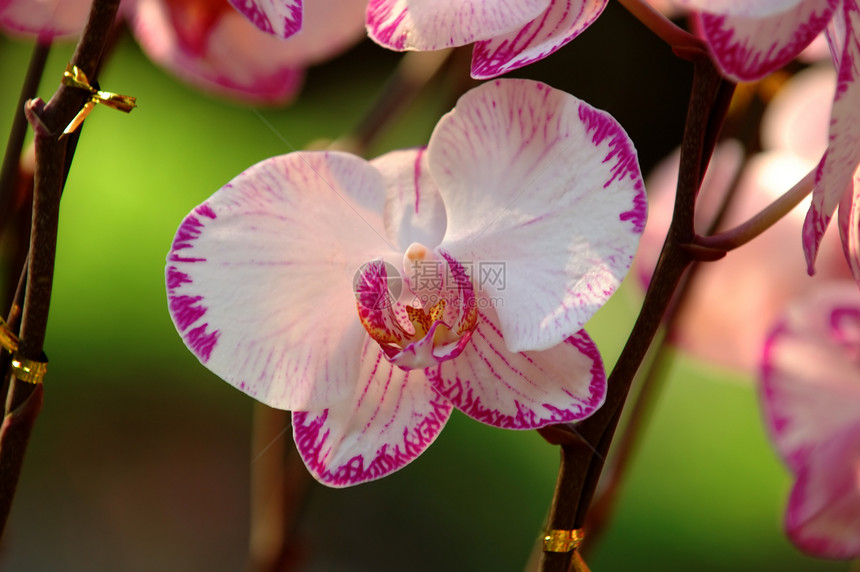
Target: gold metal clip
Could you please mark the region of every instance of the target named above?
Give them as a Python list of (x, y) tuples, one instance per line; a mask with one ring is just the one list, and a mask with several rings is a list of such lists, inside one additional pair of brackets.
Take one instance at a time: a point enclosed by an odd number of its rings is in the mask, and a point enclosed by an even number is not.
[(91, 94), (90, 98), (65, 129), (61, 137), (71, 134), (79, 127), (97, 104), (102, 104), (113, 109), (128, 113), (136, 107), (136, 97), (121, 95), (106, 91), (99, 90), (91, 86), (85, 73), (75, 65), (69, 64), (64, 72), (62, 83), (67, 86), (85, 90)]
[(17, 336), (11, 331), (1, 316), (0, 318), (0, 347), (12, 354), (12, 360), (11, 365), (14, 375), (20, 380), (28, 383), (37, 384), (42, 383), (45, 374), (47, 370), (47, 361), (43, 362), (24, 358), (18, 354), (19, 340)]
[(544, 552), (569, 552), (577, 549), (584, 537), (583, 529), (565, 530), (558, 530), (554, 529), (547, 532), (544, 538), (544, 543), (543, 548)]

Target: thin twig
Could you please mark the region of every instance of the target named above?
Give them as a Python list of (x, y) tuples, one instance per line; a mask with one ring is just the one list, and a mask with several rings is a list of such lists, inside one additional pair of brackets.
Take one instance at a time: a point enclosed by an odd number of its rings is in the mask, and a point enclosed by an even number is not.
[(707, 53), (707, 46), (701, 39), (677, 26), (665, 16), (644, 0), (619, 0), (619, 3), (656, 35), (669, 45), (678, 56), (692, 61), (701, 55)]
[(731, 229), (709, 236), (695, 236), (694, 244), (713, 250), (730, 251), (747, 243), (781, 220), (808, 196), (813, 189), (816, 176), (816, 169), (813, 169), (799, 182), (763, 210), (747, 221)]
[(18, 174), (22, 151), (28, 125), (24, 112), (25, 103), (30, 99), (35, 96), (42, 76), (51, 45), (50, 41), (38, 40), (34, 47), (16, 107), (0, 173), (0, 229), (5, 228), (6, 217), (12, 212), (12, 206), (18, 187)]

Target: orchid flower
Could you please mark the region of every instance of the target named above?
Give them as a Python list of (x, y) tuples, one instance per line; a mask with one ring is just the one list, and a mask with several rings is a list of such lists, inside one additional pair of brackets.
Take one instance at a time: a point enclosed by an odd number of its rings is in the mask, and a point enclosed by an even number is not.
[(394, 50), (414, 50), (423, 51), (462, 46), (474, 43), (471, 76), (477, 79), (488, 79), (522, 67), (547, 57), (575, 38), (595, 21), (607, 4), (606, 0), (370, 0), (367, 7), (367, 27), (369, 36), (382, 46)]
[[(763, 234), (717, 263), (700, 266), (675, 320), (671, 342), (697, 358), (739, 371), (753, 373), (758, 369), (761, 344), (772, 325), (789, 301), (813, 289), (824, 279), (844, 279), (850, 277), (838, 239), (829, 234), (822, 244), (818, 275), (813, 279), (806, 275), (806, 265), (800, 250), (784, 247), (796, 241), (802, 227), (808, 203), (800, 205)], [(751, 157), (740, 172), (744, 152), (738, 142), (727, 140), (717, 146), (703, 182), (696, 209), (696, 230), (702, 233), (719, 210), (731, 184), (736, 182), (737, 187), (719, 230), (725, 230), (745, 222), (770, 204), (814, 168), (827, 144), (828, 103), (835, 85), (835, 75), (829, 67), (819, 65), (800, 72), (787, 82), (768, 105), (763, 116), (760, 135), (763, 151)], [(642, 283), (649, 283), (672, 217), (680, 158), (677, 150), (649, 174), (646, 185), (649, 191), (650, 215), (635, 265)]]
[(234, 10), (226, 0), (125, 0), (122, 9), (138, 42), (153, 61), (190, 84), (231, 98), (254, 104), (283, 104), (293, 98), (300, 89), (306, 67), (330, 57), (357, 41), (363, 34), (362, 22), (365, 5), (365, 0), (313, 0), (305, 10), (303, 29), (294, 31), (287, 40), (261, 31)]
[(646, 204), (635, 149), (612, 117), (561, 91), (527, 80), (500, 80), (469, 91), (437, 125), (426, 148), (390, 152), (370, 162), (341, 152), (299, 152), (267, 159), (243, 172), (193, 211), (181, 223), (168, 256), (166, 275), (170, 314), (184, 342), (205, 366), (245, 393), (273, 407), (292, 410), (294, 441), (308, 468), (318, 480), (332, 486), (347, 486), (385, 476), (412, 461), (435, 440), (455, 407), (475, 419), (497, 427), (528, 429), (585, 419), (602, 404), (607, 386), (599, 352), (582, 326), (611, 295), (628, 269), (645, 222)]
[(789, 498), (785, 524), (789, 537), (799, 548), (815, 556), (846, 559), (860, 557), (860, 294), (852, 282), (836, 282), (813, 292), (810, 296), (790, 307), (770, 335), (764, 352), (761, 396), (765, 418), (774, 444), (795, 476), (795, 482)]
[(0, 0), (0, 29), (12, 33), (29, 36), (37, 36), (45, 40), (76, 35), (83, 29), (87, 19), (92, 0)]

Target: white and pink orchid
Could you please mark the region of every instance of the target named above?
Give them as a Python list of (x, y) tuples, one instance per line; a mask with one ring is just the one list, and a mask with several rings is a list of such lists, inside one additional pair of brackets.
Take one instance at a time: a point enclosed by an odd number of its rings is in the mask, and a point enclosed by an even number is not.
[(764, 353), (761, 394), (765, 418), (775, 445), (796, 478), (784, 520), (788, 535), (797, 546), (810, 554), (822, 557), (847, 559), (860, 557), (860, 294), (852, 282), (836, 282), (817, 290), (810, 296), (791, 306), (770, 335)]
[(393, 50), (411, 50), (426, 51), (473, 44), (472, 76), (477, 79), (492, 78), (542, 59), (555, 52), (580, 34), (596, 20), (607, 4), (607, 0), (370, 0), (367, 9), (367, 27), (369, 36), (380, 45)]
[[(437, 125), (426, 149), (395, 151), (369, 162), (342, 152), (298, 152), (265, 160), (245, 171), (196, 208), (182, 222), (168, 257), (166, 273), (170, 313), (186, 345), (207, 367), (240, 390), (273, 407), (292, 410), (294, 438), (303, 460), (317, 479), (331, 486), (347, 486), (385, 476), (412, 461), (435, 440), (455, 407), (483, 423), (513, 429), (530, 429), (584, 419), (602, 405), (607, 385), (599, 353), (582, 326), (611, 295), (629, 268), (645, 222), (646, 202), (635, 150), (624, 131), (612, 117), (561, 91), (527, 80), (499, 80), (471, 90)], [(435, 282), (423, 281), (414, 268), (434, 268)], [(399, 274), (402, 286), (391, 286)]]
[(125, 0), (121, 8), (135, 37), (151, 60), (185, 81), (202, 89), (245, 102), (257, 104), (284, 104), (298, 93), (303, 80), (305, 68), (331, 57), (358, 41), (363, 35), (363, 15), (367, 0), (315, 0), (306, 7), (301, 28), (290, 31), (288, 39), (261, 31), (231, 7), (227, 0)]

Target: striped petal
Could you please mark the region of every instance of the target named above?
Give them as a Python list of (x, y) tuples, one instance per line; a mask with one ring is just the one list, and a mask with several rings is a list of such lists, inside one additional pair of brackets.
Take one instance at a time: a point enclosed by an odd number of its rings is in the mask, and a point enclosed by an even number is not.
[[(839, 31), (830, 39), (843, 49), (840, 54), (836, 93), (831, 116), (828, 152), (820, 165), (810, 207), (803, 228), (803, 245), (810, 274), (814, 272), (815, 261), (825, 231), (837, 207), (847, 194), (850, 198), (846, 204), (845, 223), (851, 216), (851, 207), (859, 190), (855, 191), (854, 175), (860, 161), (860, 63), (860, 10), (855, 0), (844, 0), (843, 11), (837, 14), (835, 29)], [(852, 270), (856, 265), (856, 238), (852, 247), (852, 237), (857, 235), (856, 223), (853, 229), (842, 228), (844, 244)]]
[(528, 65), (553, 53), (575, 38), (596, 20), (607, 4), (607, 0), (553, 0), (549, 7), (536, 18), (520, 29), (475, 43), (472, 62), (472, 77), (479, 79), (488, 79)]
[(288, 38), (301, 30), (303, 22), (302, 6), (303, 0), (229, 0), (236, 10), (255, 26), (262, 31), (280, 38)]
[(550, 0), (370, 0), (367, 9), (366, 21), (369, 37), (384, 47), (394, 50), (416, 50), (425, 51), (466, 45), (476, 41), (489, 39), (521, 28), (540, 15), (550, 4)]
[(646, 201), (636, 154), (631, 141), (615, 119), (568, 94), (536, 82), (524, 80), (497, 80), (474, 89), (460, 99), (455, 109), (439, 121), (428, 146), (429, 169), (440, 188), (448, 214), (448, 226), (441, 246), (465, 266), (472, 265), (474, 288), (499, 302), (497, 308), (506, 345), (511, 352), (551, 348), (576, 332), (613, 293), (628, 270), (645, 223)]
[(166, 276), (171, 317), (185, 343), (204, 365), (240, 390), (273, 407), (292, 410), (333, 403), (352, 395), (360, 348), (366, 335), (357, 319), (351, 278), (364, 261), (392, 254), (382, 231), (381, 215), (384, 190), (381, 175), (364, 160), (342, 153), (302, 152), (267, 159), (245, 171), (194, 210), (181, 224), (168, 257)]
[(600, 354), (586, 332), (582, 330), (555, 347), (544, 351), (516, 353), (508, 351), (499, 328), (496, 313), (489, 298), (483, 298), (477, 326), (467, 347), (457, 359), (442, 363), (437, 370), (428, 370), (428, 375), (436, 390), (462, 411), (474, 419), (493, 426), (511, 429), (532, 429), (554, 424), (581, 420), (589, 416), (603, 404), (606, 391), (606, 378)]
[(399, 250), (404, 251), (413, 243), (417, 243), (434, 246), (441, 242), (446, 226), (446, 212), (438, 187), (429, 172), (425, 149), (410, 149), (391, 152), (372, 160), (371, 164), (381, 172), (385, 180), (387, 195), (384, 214), (385, 228)]
[(795, 545), (808, 554), (819, 557), (837, 559), (850, 559), (860, 557), (860, 485), (857, 480), (860, 473), (860, 422), (851, 431), (839, 434), (813, 451), (807, 465), (800, 470), (790, 496), (785, 517), (786, 532)]
[(768, 338), (765, 348), (762, 373), (762, 398), (766, 421), (771, 430), (774, 442), (790, 467), (796, 471), (808, 462), (809, 453), (820, 443), (854, 425), (860, 418), (860, 370), (854, 360), (860, 353), (860, 293), (851, 282), (836, 282), (814, 291), (803, 303), (792, 306)]
[(375, 342), (366, 336), (360, 355), (355, 391), (351, 398), (328, 408), (319, 407), (293, 413), (293, 431), (298, 450), (311, 473), (324, 484), (335, 487), (344, 487), (380, 478), (401, 468), (419, 456), (436, 439), (453, 410), (451, 404), (435, 392), (421, 370), (405, 371), (388, 362)]
[(718, 65), (726, 76), (737, 81), (749, 81), (756, 80), (784, 66), (793, 59), (825, 29), (841, 0), (804, 0), (786, 11), (763, 16), (729, 15), (709, 10), (700, 15), (701, 30), (707, 41)]
[(832, 558), (860, 557), (860, 420), (860, 295), (853, 282), (838, 282), (819, 288), (812, 296), (791, 307), (769, 338), (765, 349), (762, 372), (762, 401), (765, 418), (774, 443), (796, 476), (786, 515), (786, 525), (790, 538), (802, 549), (814, 555)]

